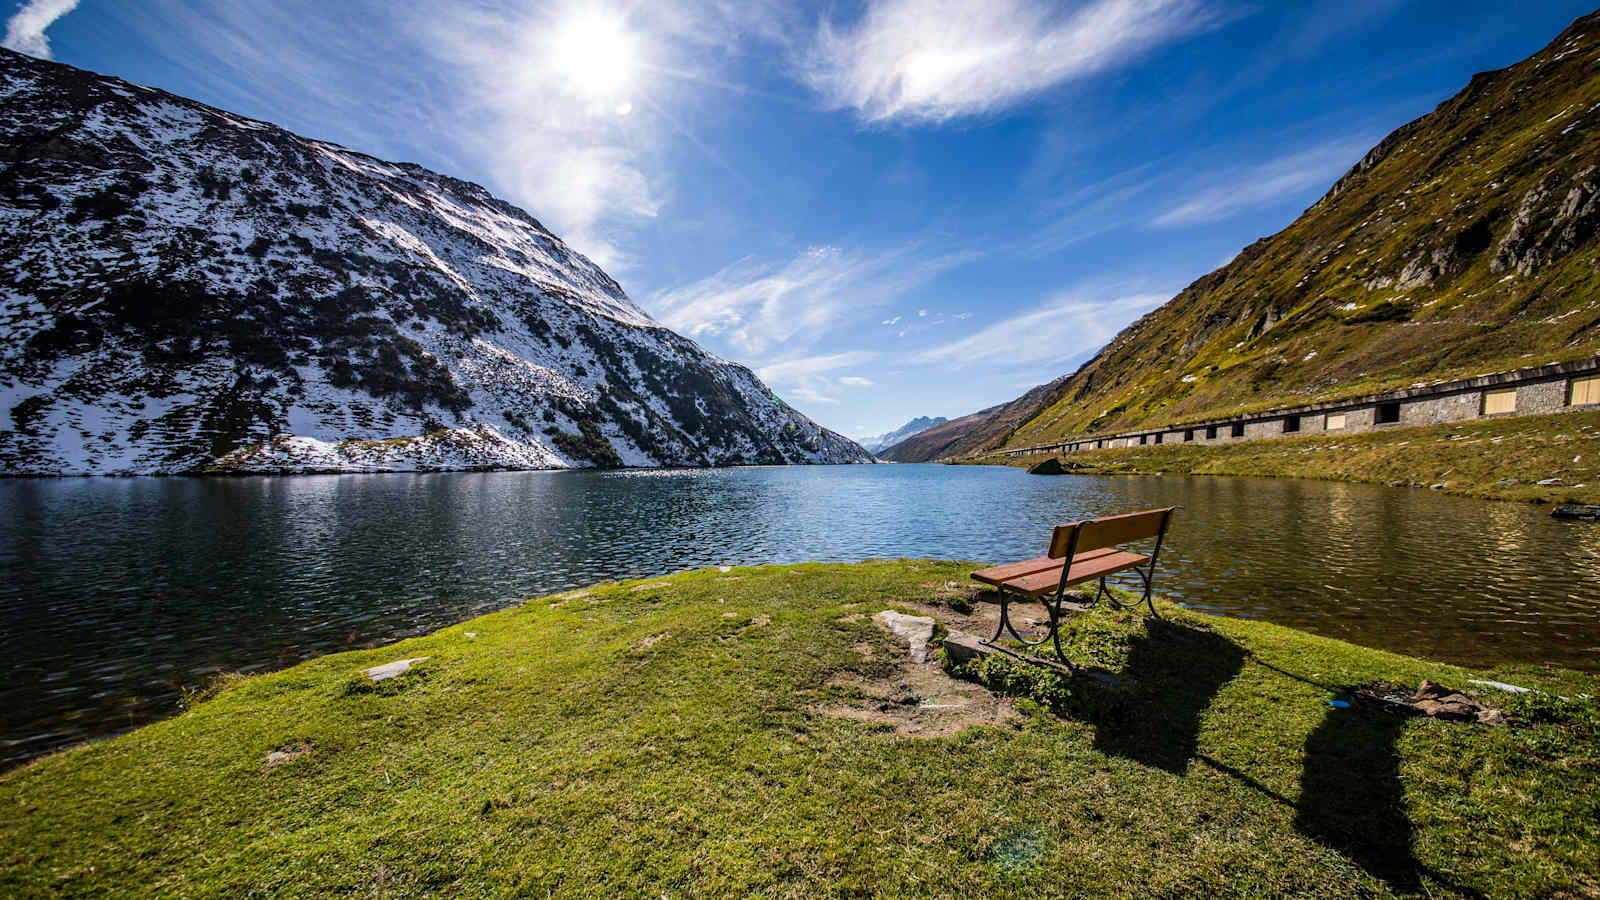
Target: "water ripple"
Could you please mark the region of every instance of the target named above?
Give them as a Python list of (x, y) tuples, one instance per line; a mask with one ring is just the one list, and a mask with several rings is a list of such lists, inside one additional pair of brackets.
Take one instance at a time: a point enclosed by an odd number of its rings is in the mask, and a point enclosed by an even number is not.
[(180, 693), (217, 671), (277, 668), (322, 653), (386, 642), (467, 618), (530, 595), (708, 565), (907, 556), (1002, 561), (1042, 554), (1050, 526), (1061, 521), (1167, 504), (1183, 505), (1156, 581), (1161, 593), (1212, 613), (1266, 619), (1387, 649), (1469, 664), (1531, 660), (1600, 671), (1600, 527), (1553, 522), (1541, 508), (1338, 483), (1222, 478), (1038, 478), (1010, 468), (903, 466), (634, 471), (610, 473), (499, 473), (222, 479), (73, 479), (0, 481), (0, 760), (15, 760), (172, 713)]

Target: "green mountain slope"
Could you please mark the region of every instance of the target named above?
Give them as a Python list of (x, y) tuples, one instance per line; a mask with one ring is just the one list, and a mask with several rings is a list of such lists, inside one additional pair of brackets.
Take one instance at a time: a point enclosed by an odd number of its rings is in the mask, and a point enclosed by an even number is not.
[(1205, 276), (1128, 328), (1076, 372), (1035, 389), (1019, 400), (949, 424), (966, 423), (890, 449), (881, 456), (907, 461), (1047, 442), (1071, 435), (1187, 422), (1595, 355), (1600, 348), (1600, 59), (1600, 12), (1579, 19), (1545, 49), (1515, 66), (1475, 76), (1458, 95), (1387, 137), (1289, 227), (1246, 248), (1229, 264)]

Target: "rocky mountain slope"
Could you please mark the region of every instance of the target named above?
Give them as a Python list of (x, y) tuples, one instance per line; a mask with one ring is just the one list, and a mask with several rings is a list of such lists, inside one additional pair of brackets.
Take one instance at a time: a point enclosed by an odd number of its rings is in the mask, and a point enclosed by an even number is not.
[(1599, 13), (1581, 18), (1539, 54), (1506, 69), (1477, 75), (1459, 94), (1385, 138), (1289, 227), (1244, 249), (1237, 257), (1127, 328), (1078, 371), (1035, 389), (1016, 401), (961, 419), (880, 453), (884, 459), (911, 460), (970, 454), (1006, 445), (1025, 446), (1081, 434), (1187, 422), (1595, 355), (1600, 347), (1600, 20)]
[(857, 442), (870, 452), (875, 452), (898, 443), (929, 428), (943, 424), (949, 420), (943, 417), (931, 417), (922, 416), (914, 419), (897, 429), (881, 435), (862, 439)]
[(522, 211), (478, 187), (413, 165), (386, 162), (176, 96), (0, 50), (0, 417), (0, 474), (443, 469), (871, 461), (865, 450), (780, 403), (747, 368), (716, 358), (643, 314), (612, 279)]

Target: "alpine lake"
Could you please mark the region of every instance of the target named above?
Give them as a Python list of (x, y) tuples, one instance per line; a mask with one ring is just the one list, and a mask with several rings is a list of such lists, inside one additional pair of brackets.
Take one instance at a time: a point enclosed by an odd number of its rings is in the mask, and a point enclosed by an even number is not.
[(1548, 507), (1466, 499), (1432, 492), (1320, 481), (1233, 478), (1034, 476), (1003, 466), (875, 465), (585, 472), (507, 472), (273, 477), (8, 479), (0, 486), (0, 768), (69, 744), (120, 732), (179, 710), (181, 697), (218, 673), (270, 671), (322, 654), (394, 641), (540, 596), (606, 580), (638, 578), (705, 566), (921, 557), (1000, 563), (1041, 555), (1056, 523), (1162, 506), (1181, 505), (1160, 556), (1155, 591), (1168, 599), (1217, 615), (1255, 617), (1356, 643), (1469, 666), (1515, 662), (1600, 670), (1600, 526), (1552, 520)]

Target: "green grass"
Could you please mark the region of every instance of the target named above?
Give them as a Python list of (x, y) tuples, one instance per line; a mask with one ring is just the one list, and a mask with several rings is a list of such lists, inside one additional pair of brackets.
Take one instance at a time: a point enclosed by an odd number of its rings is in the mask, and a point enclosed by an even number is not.
[[(379, 650), (331, 655), (275, 674), (235, 679), (179, 716), (120, 737), (59, 753), (0, 776), (0, 894), (324, 895), (733, 896), (1350, 896), (1412, 891), (1500, 896), (1581, 895), (1600, 891), (1600, 711), (1593, 700), (1524, 702), (1524, 727), (1493, 729), (1330, 709), (1326, 702), (1354, 683), (1431, 679), (1462, 687), (1468, 672), (1255, 622), (1209, 618), (1164, 606), (1162, 620), (1098, 611), (1076, 623), (1073, 653), (1123, 676), (1117, 688), (1066, 678), (1048, 690), (1063, 716), (1030, 699), (1015, 722), (925, 740), (817, 710), (851, 697), (835, 676), (895, 678), (888, 641), (862, 613), (946, 602), (971, 564), (904, 560), (699, 571), (545, 598)], [(1600, 677), (1525, 668), (1475, 672), (1566, 696), (1600, 693)], [(428, 655), (410, 675), (374, 686), (360, 674), (370, 665)], [(265, 758), (276, 748), (310, 752), (271, 768)]]
[[(1543, 502), (1600, 504), (1600, 411), (1589, 410), (1347, 434), (1327, 433), (1209, 445), (1179, 443), (1076, 452), (1066, 456), (1085, 474), (1160, 474), (1295, 477), (1428, 487), (1441, 483), (1445, 492), (1483, 498)], [(1053, 454), (1023, 457), (986, 457), (973, 462), (1027, 466)], [(1551, 477), (1562, 481), (1557, 485), (1538, 485)]]

